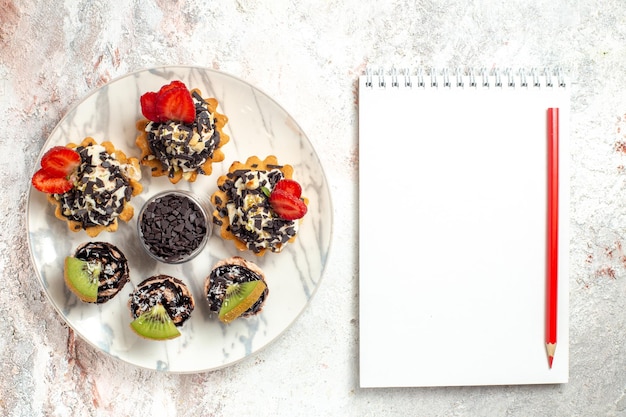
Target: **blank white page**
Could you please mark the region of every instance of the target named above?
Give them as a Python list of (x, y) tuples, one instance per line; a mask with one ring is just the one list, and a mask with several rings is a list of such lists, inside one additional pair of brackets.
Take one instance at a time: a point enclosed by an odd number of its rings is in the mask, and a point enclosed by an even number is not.
[[(547, 86), (548, 81), (542, 76), (538, 85), (521, 86), (518, 78), (514, 86), (495, 86), (497, 76), (489, 76), (490, 87), (469, 87), (469, 78), (463, 78), (464, 86), (443, 86), (444, 79), (437, 75), (437, 87), (431, 85), (429, 76), (421, 87), (422, 77), (402, 77), (396, 88), (390, 75), (359, 77), (359, 241), (360, 383), (362, 387), (489, 385), (512, 384), (563, 383), (568, 381), (568, 175), (568, 137), (569, 97), (566, 86)], [(547, 108), (560, 108), (559, 297), (557, 348), (552, 369), (548, 365), (545, 343), (547, 176)]]

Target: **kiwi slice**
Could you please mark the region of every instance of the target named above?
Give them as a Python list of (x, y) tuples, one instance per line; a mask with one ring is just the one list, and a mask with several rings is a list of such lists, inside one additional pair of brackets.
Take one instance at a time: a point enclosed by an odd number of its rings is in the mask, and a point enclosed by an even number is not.
[(229, 323), (241, 315), (251, 307), (252, 307), (262, 294), (266, 288), (266, 284), (261, 280), (256, 280), (240, 283), (234, 283), (228, 286), (218, 316), (220, 321), (224, 323)]
[(151, 309), (145, 312), (135, 319), (130, 324), (131, 328), (139, 335), (147, 339), (162, 340), (172, 339), (182, 335), (170, 317), (162, 304), (155, 304)]
[(73, 293), (77, 295), (82, 301), (93, 303), (97, 301), (99, 278), (101, 270), (101, 264), (98, 262), (90, 262), (69, 256), (65, 258), (64, 278), (67, 285)]

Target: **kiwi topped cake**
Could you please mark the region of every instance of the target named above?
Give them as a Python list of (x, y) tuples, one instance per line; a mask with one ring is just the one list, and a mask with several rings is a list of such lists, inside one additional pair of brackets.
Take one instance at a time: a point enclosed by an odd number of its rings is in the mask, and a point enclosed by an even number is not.
[(211, 196), (211, 201), (214, 205), (213, 222), (220, 226), (221, 237), (233, 241), (239, 250), (249, 250), (258, 256), (264, 255), (266, 251), (281, 252), (286, 244), (294, 241), (299, 229), (300, 221), (307, 211), (308, 200), (301, 196), (302, 190), (301, 185), (292, 179), (293, 169), (291, 165), (279, 165), (276, 157), (271, 155), (262, 160), (255, 156), (249, 157), (245, 163), (236, 161), (231, 165), (227, 174), (219, 177), (217, 182), (218, 190)]
[(217, 112), (218, 101), (214, 98), (203, 98), (199, 89), (188, 90), (182, 81), (173, 81), (169, 84), (164, 86), (157, 92), (148, 92), (141, 96), (140, 101), (142, 113), (145, 118), (137, 122), (137, 128), (140, 132), (136, 139), (136, 144), (141, 150), (141, 164), (151, 167), (151, 175), (156, 177), (166, 175), (173, 184), (183, 179), (193, 183), (199, 174), (210, 175), (212, 171), (212, 163), (224, 161), (224, 154), (221, 149), (230, 139), (222, 130), (228, 120), (226, 116)]
[(261, 311), (269, 293), (263, 271), (255, 264), (240, 257), (237, 256), (221, 260), (215, 264), (210, 274), (205, 280), (204, 293), (209, 305), (209, 310), (218, 315), (219, 320), (224, 323), (229, 323), (239, 317), (249, 317), (257, 314)]
[(195, 305), (193, 297), (189, 289), (182, 280), (168, 275), (161, 274), (150, 277), (141, 282), (130, 296), (128, 304), (133, 320), (130, 325), (137, 334), (147, 339), (160, 340), (172, 339), (181, 335), (179, 329), (190, 317)]
[(79, 246), (73, 255), (65, 258), (64, 277), (65, 282), (69, 289), (84, 302), (95, 303), (105, 303), (118, 294), (129, 280), (129, 269), (126, 257), (115, 245), (107, 242), (87, 242)]
[(104, 230), (112, 232), (116, 231), (120, 220), (127, 222), (134, 216), (134, 208), (129, 203), (132, 197), (142, 192), (140, 164), (136, 158), (127, 158), (125, 154), (108, 141), (98, 144), (94, 138), (87, 137), (78, 145), (71, 143), (66, 146), (56, 146), (47, 151), (42, 157), (40, 169), (33, 175), (32, 184), (38, 190), (47, 194), (48, 201), (56, 206), (55, 213), (56, 217), (67, 222), (71, 231), (85, 230), (89, 236), (94, 237)]

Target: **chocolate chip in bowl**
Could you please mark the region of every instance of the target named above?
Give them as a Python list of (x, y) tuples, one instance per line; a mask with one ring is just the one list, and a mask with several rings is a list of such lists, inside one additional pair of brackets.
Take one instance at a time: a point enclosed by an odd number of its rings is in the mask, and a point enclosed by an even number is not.
[(212, 231), (208, 216), (212, 209), (209, 202), (187, 191), (178, 190), (174, 191), (165, 191), (155, 195), (144, 204), (138, 218), (138, 233), (140, 242), (148, 254), (154, 259), (161, 262), (172, 264), (177, 264), (189, 261), (201, 252), (210, 236)]

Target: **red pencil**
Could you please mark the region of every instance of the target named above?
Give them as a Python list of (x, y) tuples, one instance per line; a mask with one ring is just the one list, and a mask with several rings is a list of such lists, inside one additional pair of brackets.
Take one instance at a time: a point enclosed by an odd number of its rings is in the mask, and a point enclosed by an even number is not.
[(549, 366), (551, 369), (555, 353), (557, 340), (557, 318), (558, 284), (558, 221), (559, 203), (558, 199), (559, 185), (559, 108), (549, 108), (547, 112), (548, 126), (547, 132), (548, 138), (548, 175), (547, 182), (548, 186), (547, 221), (547, 248), (546, 301), (546, 348)]

